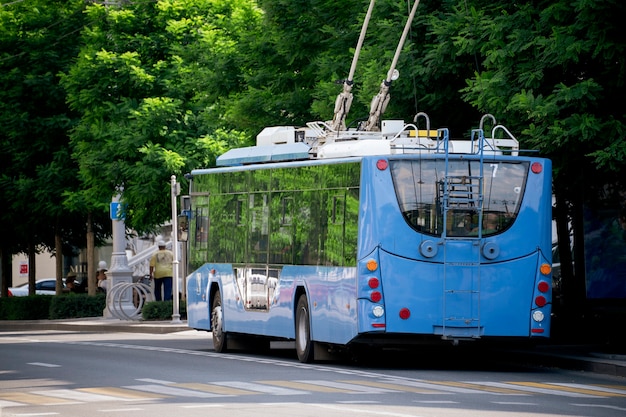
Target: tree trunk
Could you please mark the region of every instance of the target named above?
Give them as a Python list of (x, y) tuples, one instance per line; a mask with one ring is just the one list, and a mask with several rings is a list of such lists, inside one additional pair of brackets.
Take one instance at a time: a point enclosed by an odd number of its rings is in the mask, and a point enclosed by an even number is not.
[(55, 267), (56, 285), (55, 289), (57, 296), (63, 292), (63, 265), (62, 242), (62, 237), (57, 228), (55, 232)]
[(29, 295), (34, 295), (36, 290), (35, 285), (36, 287), (36, 254), (35, 245), (31, 242), (28, 247), (28, 257), (29, 269), (28, 273), (29, 291)]
[(92, 296), (96, 294), (97, 287), (96, 276), (96, 268), (94, 264), (94, 255), (95, 251), (94, 244), (94, 236), (92, 220), (92, 213), (89, 211), (87, 219), (87, 272), (88, 294)]
[(12, 280), (12, 255), (8, 249), (2, 248), (0, 251), (0, 271), (1, 291), (0, 293), (2, 297), (8, 297), (8, 288), (13, 285)]

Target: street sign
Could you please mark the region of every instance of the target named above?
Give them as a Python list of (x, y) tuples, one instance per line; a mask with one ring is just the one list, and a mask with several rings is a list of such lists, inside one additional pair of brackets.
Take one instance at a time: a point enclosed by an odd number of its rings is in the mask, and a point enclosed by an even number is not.
[(23, 277), (28, 276), (29, 268), (28, 262), (26, 261), (21, 261), (19, 267), (19, 273), (20, 277)]
[(110, 205), (110, 216), (111, 220), (121, 220), (125, 219), (125, 204), (118, 202), (111, 202)]

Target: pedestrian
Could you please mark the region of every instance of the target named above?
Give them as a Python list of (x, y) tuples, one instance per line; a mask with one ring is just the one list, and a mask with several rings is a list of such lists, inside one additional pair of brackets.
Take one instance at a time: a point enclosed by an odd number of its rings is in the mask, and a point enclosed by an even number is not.
[(65, 282), (65, 292), (68, 292), (73, 293), (77, 292), (77, 286), (75, 281), (76, 279), (76, 272), (72, 271), (71, 271), (67, 274)]
[(155, 301), (172, 300), (172, 286), (173, 266), (174, 256), (172, 252), (166, 249), (166, 243), (162, 240), (157, 241), (158, 251), (154, 254), (152, 256), (150, 260), (150, 279), (155, 281)]
[(98, 265), (97, 274), (96, 276), (97, 280), (97, 287), (96, 292), (106, 293), (108, 289), (108, 282), (106, 274), (107, 268), (107, 263), (104, 261), (100, 261)]

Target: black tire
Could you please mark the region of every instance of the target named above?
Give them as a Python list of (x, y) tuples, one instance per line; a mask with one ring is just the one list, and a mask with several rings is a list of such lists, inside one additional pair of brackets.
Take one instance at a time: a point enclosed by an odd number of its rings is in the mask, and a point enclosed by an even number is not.
[(214, 294), (211, 313), (211, 325), (213, 337), (214, 350), (219, 353), (223, 353), (227, 351), (227, 333), (223, 329), (223, 322), (224, 318), (220, 292), (219, 291)]
[(311, 363), (314, 359), (314, 351), (310, 333), (310, 318), (308, 302), (306, 295), (301, 295), (298, 301), (295, 317), (295, 328), (296, 350), (299, 361), (303, 363)]

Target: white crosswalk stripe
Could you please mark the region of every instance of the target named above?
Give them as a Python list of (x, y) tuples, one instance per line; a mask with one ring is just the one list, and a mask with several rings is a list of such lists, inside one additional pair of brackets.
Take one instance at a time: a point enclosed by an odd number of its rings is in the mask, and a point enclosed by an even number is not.
[(185, 397), (208, 398), (220, 397), (222, 395), (206, 392), (180, 388), (172, 386), (155, 384), (147, 384), (145, 385), (140, 385), (124, 386), (123, 388), (153, 393), (170, 396), (177, 397)]
[(112, 402), (142, 400), (159, 400), (172, 397), (185, 398), (223, 398), (250, 395), (293, 396), (324, 392), (328, 394), (382, 394), (403, 392), (422, 396), (415, 398), (417, 402), (428, 399), (433, 394), (480, 394), (484, 395), (513, 396), (551, 395), (585, 399), (593, 399), (613, 397), (626, 397), (626, 386), (608, 386), (576, 384), (572, 383), (513, 381), (502, 382), (488, 381), (433, 381), (397, 378), (379, 378), (381, 379), (329, 380), (224, 381), (198, 382), (181, 382), (154, 380), (137, 380), (146, 383), (119, 387), (102, 387), (67, 389), (38, 389), (9, 393), (0, 393), (0, 407), (11, 407), (29, 404), (34, 405), (55, 405), (79, 403)]
[(300, 390), (296, 390), (274, 386), (270, 386), (251, 382), (237, 381), (227, 381), (223, 382), (213, 382), (213, 384), (223, 386), (252, 391), (256, 391), (272, 395), (297, 395), (310, 394), (309, 392)]
[(563, 396), (578, 398), (601, 398), (601, 395), (593, 395), (581, 393), (559, 390), (557, 386), (552, 387), (542, 386), (529, 386), (516, 384), (495, 382), (488, 382), (482, 381), (481, 384), (489, 386), (519, 390), (537, 394), (541, 394)]

